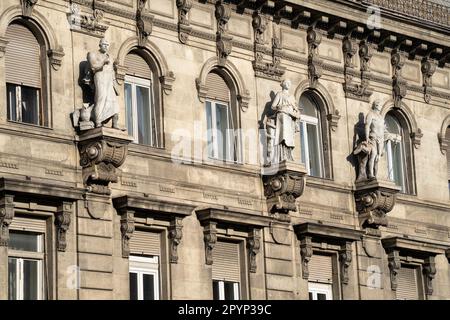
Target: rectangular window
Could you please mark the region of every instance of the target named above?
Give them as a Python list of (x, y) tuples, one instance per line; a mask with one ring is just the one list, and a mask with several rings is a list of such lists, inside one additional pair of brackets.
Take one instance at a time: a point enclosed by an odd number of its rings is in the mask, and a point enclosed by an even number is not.
[(330, 255), (318, 254), (313, 254), (309, 262), (308, 267), (309, 269), (308, 288), (310, 300), (332, 300), (333, 298), (334, 285), (338, 282), (335, 278), (337, 273), (333, 271), (335, 264), (333, 260), (334, 256)]
[(41, 108), (40, 89), (8, 83), (7, 86), (7, 102), (8, 106), (7, 111), (8, 120), (43, 126), (45, 124), (43, 120), (44, 119)]
[(129, 274), (130, 288), (130, 300), (159, 300), (159, 256), (149, 257), (130, 256), (129, 262), (130, 264)]
[(232, 242), (218, 241), (213, 250), (213, 263), (212, 267), (213, 289), (213, 298), (219, 300), (239, 300), (240, 298), (241, 277), (240, 256), (240, 244)]
[(126, 120), (128, 133), (134, 137), (135, 141), (133, 142), (159, 148), (157, 127), (156, 120), (157, 122), (153, 94), (151, 79), (144, 79), (130, 76), (126, 76), (125, 81), (125, 93), (126, 115)]
[(330, 284), (313, 283), (309, 283), (308, 286), (309, 296), (309, 300), (331, 300), (333, 299), (332, 294), (332, 285)]
[(420, 272), (420, 267), (416, 265), (406, 265), (402, 264), (401, 268), (398, 270), (397, 281), (396, 299), (401, 300), (417, 300), (422, 299), (422, 282)]
[(208, 155), (210, 158), (227, 161), (238, 161), (236, 149), (237, 148), (232, 118), (232, 114), (229, 105), (225, 103), (216, 101), (206, 101), (207, 131)]
[(240, 299), (239, 294), (239, 283), (235, 282), (225, 281), (213, 280), (213, 299), (216, 300), (238, 300)]
[(388, 175), (390, 180), (394, 181), (397, 186), (401, 187), (401, 190), (404, 194), (406, 191), (406, 186), (404, 174), (405, 163), (404, 160), (404, 154), (403, 150), (404, 150), (403, 142), (395, 143), (389, 140), (386, 143), (386, 150), (388, 166)]
[(44, 299), (44, 273), (43, 269), (44, 259), (44, 234), (21, 232), (11, 230), (8, 252), (8, 292), (10, 300), (39, 300)]

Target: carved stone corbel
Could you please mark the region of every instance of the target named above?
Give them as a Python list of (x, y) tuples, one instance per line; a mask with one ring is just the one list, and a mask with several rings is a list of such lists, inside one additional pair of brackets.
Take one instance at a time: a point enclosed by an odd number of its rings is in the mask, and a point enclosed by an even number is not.
[(260, 235), (258, 230), (254, 229), (250, 232), (250, 234), (248, 238), (247, 245), (249, 256), (249, 271), (252, 273), (256, 273), (257, 267), (256, 257), (259, 252), (261, 246)]
[(38, 1), (39, 0), (21, 0), (22, 11), (22, 15), (25, 17), (31, 17), (33, 13), (34, 8)]
[(12, 222), (14, 215), (14, 195), (3, 195), (0, 199), (0, 246), (8, 247), (9, 241), (9, 227)]
[(264, 193), (267, 199), (268, 212), (272, 213), (281, 213), (286, 214), (290, 211), (297, 211), (296, 200), (298, 198), (303, 194), (306, 182), (306, 171), (304, 166), (284, 161), (275, 166), (276, 170), (272, 167), (265, 168), (265, 172), (263, 173)]
[(61, 47), (57, 49), (52, 49), (48, 50), (47, 54), (49, 58), (50, 62), (51, 65), (54, 70), (57, 71), (59, 70), (62, 64), (63, 56), (64, 58), (65, 54), (62, 47)]
[(177, 250), (178, 246), (181, 242), (182, 236), (183, 236), (182, 229), (183, 227), (182, 222), (182, 218), (176, 217), (170, 222), (170, 225), (167, 231), (169, 231), (168, 236), (170, 243), (170, 263), (172, 263), (176, 264), (178, 261), (178, 252)]
[(426, 295), (432, 295), (433, 293), (433, 278), (434, 280), (436, 274), (435, 257), (433, 256), (429, 256), (429, 257), (425, 259), (423, 266), (423, 271), (425, 283), (425, 291)]
[(145, 7), (148, 0), (138, 0), (136, 15), (136, 27), (138, 39), (138, 46), (145, 47), (148, 39), (152, 31), (153, 25), (153, 16), (147, 15)]
[(82, 13), (77, 3), (72, 3), (70, 6), (70, 11), (68, 14), (68, 20), (70, 25), (71, 31), (79, 32), (101, 38), (105, 37), (105, 33), (109, 26), (104, 20), (104, 12), (99, 9), (94, 9), (92, 14)]
[(192, 31), (192, 27), (190, 25), (189, 20), (187, 16), (189, 12), (192, 7), (192, 0), (177, 0), (176, 3), (178, 10), (178, 31), (179, 39), (181, 43), (186, 44), (190, 35)]
[(224, 66), (228, 57), (232, 51), (232, 36), (229, 35), (227, 29), (227, 24), (231, 16), (231, 8), (224, 4), (222, 0), (218, 0), (216, 3), (215, 16), (217, 21), (216, 44), (217, 54), (220, 65)]
[(446, 153), (450, 144), (450, 140), (445, 137), (446, 136), (441, 133), (438, 133), (438, 140), (440, 147), (441, 153), (444, 155), (446, 155)]
[(394, 207), (396, 200), (396, 196), (400, 189), (400, 188), (389, 182), (382, 183), (375, 180), (369, 180), (357, 181), (355, 194), (356, 208), (359, 214), (360, 223), (362, 228), (366, 228), (368, 232), (372, 231), (376, 235), (380, 235), (378, 228), (381, 226), (387, 226), (388, 224), (387, 215)]
[(309, 262), (313, 254), (312, 239), (310, 236), (304, 236), (300, 241), (300, 249), (302, 268), (302, 278), (306, 280), (308, 280), (309, 276)]
[(436, 71), (437, 67), (436, 63), (432, 62), (431, 59), (424, 58), (422, 61), (421, 66), (422, 77), (423, 81), (424, 95), (424, 100), (426, 103), (430, 103), (431, 99), (431, 95), (429, 93), (429, 89), (433, 88), (432, 87), (432, 77)]
[(338, 123), (341, 117), (339, 110), (335, 109), (334, 112), (327, 115), (327, 120), (332, 131), (335, 132), (337, 127), (338, 127)]
[(411, 132), (410, 136), (412, 140), (412, 142), (415, 148), (418, 149), (421, 144), (421, 139), (423, 136), (422, 130), (419, 127), (416, 132)]
[(213, 250), (217, 241), (217, 222), (208, 221), (203, 225), (204, 229), (203, 232), (204, 236), (205, 250), (205, 262), (208, 266), (213, 264), (213, 255), (212, 257)]
[(349, 283), (349, 279), (348, 270), (351, 264), (352, 260), (352, 253), (351, 242), (346, 242), (341, 248), (339, 252), (339, 257), (341, 276), (341, 283), (346, 285)]
[(7, 45), (8, 45), (9, 41), (4, 37), (0, 37), (0, 58), (3, 58), (5, 54)]
[(309, 27), (307, 32), (308, 54), (308, 78), (310, 83), (310, 87), (314, 88), (317, 86), (319, 79), (322, 75), (323, 72), (322, 67), (323, 62), (319, 57), (318, 47), (321, 43), (322, 37), (321, 33), (316, 30), (312, 27)]
[(69, 228), (71, 222), (72, 210), (72, 202), (63, 202), (61, 206), (58, 209), (55, 218), (55, 224), (57, 232), (56, 243), (57, 250), (61, 252), (65, 252), (67, 246), (66, 235)]
[[(353, 83), (353, 79), (351, 74), (353, 70), (348, 67), (345, 67), (346, 74), (345, 75), (346, 79), (346, 83), (344, 83), (344, 90), (347, 97), (363, 101), (364, 102), (369, 102), (372, 94), (373, 90), (370, 86), (370, 76), (371, 78), (370, 66), (369, 66), (372, 55), (372, 49), (364, 39), (359, 45), (358, 53), (360, 60), (360, 84)], [(353, 46), (351, 49), (349, 43), (343, 45), (344, 52), (348, 51), (352, 52)], [(348, 63), (350, 63), (349, 59), (350, 53), (347, 53), (347, 57)]]
[(195, 83), (196, 81), (196, 86), (198, 94), (198, 99), (199, 97), (200, 102), (204, 103), (207, 95), (208, 89), (208, 88), (206, 85), (202, 84), (202, 82), (200, 78), (196, 78)]
[(122, 65), (120, 65), (116, 62), (115, 61), (114, 68), (115, 66), (116, 76), (116, 80), (119, 85), (123, 85), (123, 84), (125, 80), (126, 73), (128, 68)]
[(399, 252), (400, 251), (392, 249), (388, 251), (388, 265), (390, 272), (390, 274), (391, 290), (396, 291), (398, 286), (398, 273), (401, 267), (400, 256)]
[(244, 92), (246, 93), (236, 95), (240, 107), (243, 112), (246, 112), (248, 109), (250, 100), (251, 100), (250, 94), (248, 90)]
[(92, 129), (83, 132), (79, 137), (80, 164), (82, 168), (83, 181), (89, 192), (108, 195), (112, 193), (109, 187), (110, 182), (118, 182), (118, 174), (117, 170), (124, 162), (127, 156), (128, 144), (132, 141), (132, 137), (119, 130), (103, 127)]
[(166, 95), (170, 95), (171, 91), (172, 93), (173, 84), (176, 79), (174, 73), (171, 71), (168, 72), (160, 77), (160, 81), (163, 91)]
[(122, 257), (124, 258), (128, 258), (130, 254), (130, 251), (129, 242), (135, 230), (134, 214), (135, 212), (131, 210), (129, 210), (125, 209), (121, 211), (120, 227), (122, 238)]
[(407, 92), (407, 82), (402, 75), (402, 69), (405, 63), (406, 58), (398, 49), (394, 49), (391, 54), (391, 62), (393, 69), (393, 78), (392, 76), (393, 84), (393, 95), (394, 105), (397, 109), (401, 107), (402, 99), (406, 96)]

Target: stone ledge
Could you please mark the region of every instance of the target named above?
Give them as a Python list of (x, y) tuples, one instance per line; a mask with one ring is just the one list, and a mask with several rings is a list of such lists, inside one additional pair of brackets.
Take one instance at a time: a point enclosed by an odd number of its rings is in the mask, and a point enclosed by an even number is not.
[(261, 215), (257, 212), (247, 213), (243, 211), (232, 211), (228, 209), (222, 208), (214, 208), (213, 207), (209, 208), (196, 210), (197, 216), (200, 221), (212, 221), (216, 222), (220, 224), (237, 225), (251, 227), (261, 228), (268, 227), (273, 220), (271, 217)]
[(321, 224), (314, 223), (308, 222), (310, 223), (306, 223), (294, 225), (294, 230), (297, 236), (297, 237), (304, 236), (309, 236), (323, 238), (332, 238), (341, 240), (358, 241), (365, 234), (364, 231), (347, 228), (333, 226)]
[(446, 250), (450, 250), (450, 244), (446, 245), (438, 242), (434, 242), (415, 239), (411, 238), (397, 237), (389, 237), (381, 240), (382, 244), (385, 249), (398, 249), (401, 251), (405, 251), (416, 252), (420, 254), (432, 255), (445, 254)]

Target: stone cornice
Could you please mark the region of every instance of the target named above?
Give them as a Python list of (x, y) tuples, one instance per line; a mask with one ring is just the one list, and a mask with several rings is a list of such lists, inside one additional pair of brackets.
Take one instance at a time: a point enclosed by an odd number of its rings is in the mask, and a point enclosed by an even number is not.
[(333, 226), (308, 222), (310, 223), (305, 223), (294, 225), (294, 230), (298, 238), (305, 236), (310, 236), (314, 238), (329, 238), (345, 241), (357, 241), (361, 239), (362, 235), (364, 235), (364, 231), (347, 228)]
[(34, 196), (35, 197), (45, 197), (56, 200), (66, 200), (73, 201), (82, 199), (85, 190), (81, 188), (59, 185), (53, 183), (24, 180), (5, 178), (0, 178), (0, 194), (10, 193), (8, 194), (22, 195), (28, 197)]
[(117, 211), (126, 210), (132, 210), (137, 212), (141, 212), (145, 214), (169, 215), (173, 215), (182, 217), (191, 215), (192, 211), (194, 210), (195, 206), (190, 204), (177, 202), (172, 202), (164, 200), (154, 197), (144, 197), (125, 195), (127, 196), (120, 196), (113, 199), (113, 204)]
[(212, 221), (221, 224), (230, 225), (234, 225), (252, 228), (261, 228), (268, 227), (273, 219), (267, 216), (262, 216), (259, 212), (249, 213), (244, 212), (240, 211), (233, 211), (223, 208), (208, 208), (204, 209), (199, 209), (195, 211), (200, 222), (207, 221)]
[(416, 253), (420, 255), (429, 256), (434, 256), (440, 254), (444, 254), (445, 250), (449, 250), (449, 245), (445, 245), (441, 243), (436, 242), (432, 242), (428, 240), (417, 240), (412, 238), (394, 237), (389, 237), (381, 240), (383, 246), (386, 250), (391, 249), (408, 252)]

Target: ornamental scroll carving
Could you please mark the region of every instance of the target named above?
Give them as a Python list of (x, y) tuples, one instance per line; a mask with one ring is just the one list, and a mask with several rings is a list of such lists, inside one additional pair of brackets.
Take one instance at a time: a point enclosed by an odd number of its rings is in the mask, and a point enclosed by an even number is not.
[(192, 0), (177, 0), (176, 2), (178, 10), (178, 29), (179, 39), (181, 43), (186, 44), (190, 35), (192, 31), (188, 17), (188, 14), (193, 5)]
[(232, 50), (232, 36), (230, 36), (227, 29), (227, 25), (229, 20), (231, 16), (231, 8), (227, 5), (225, 5), (223, 1), (220, 0), (216, 2), (215, 16), (217, 21), (216, 44), (216, 49), (219, 62), (220, 65), (225, 65), (227, 58), (231, 54)]
[(9, 227), (12, 222), (14, 215), (14, 196), (10, 195), (5, 195), (0, 198), (0, 246), (7, 247), (9, 243)]
[(72, 202), (63, 202), (61, 206), (59, 207), (55, 217), (55, 224), (57, 232), (56, 245), (58, 251), (62, 252), (66, 251), (67, 244), (66, 235), (69, 228), (71, 222), (72, 210)]

